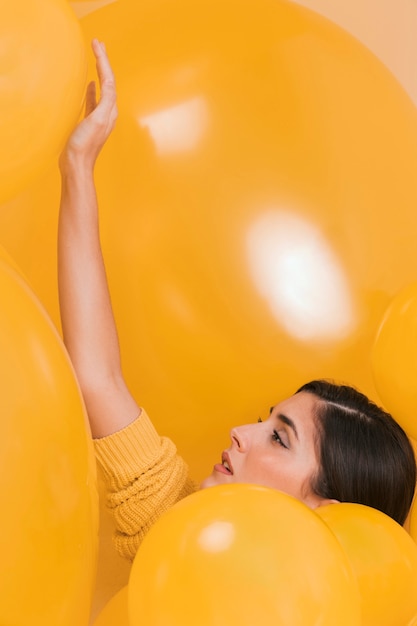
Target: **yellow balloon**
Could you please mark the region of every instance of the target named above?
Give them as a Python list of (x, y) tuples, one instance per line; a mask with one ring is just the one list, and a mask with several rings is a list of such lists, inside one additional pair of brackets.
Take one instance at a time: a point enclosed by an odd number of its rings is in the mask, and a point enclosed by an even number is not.
[(1, 10), (0, 35), (2, 43), (0, 55), (1, 82), (0, 87), (0, 134), (2, 138), (0, 149), (0, 201), (10, 198), (31, 181), (35, 179), (47, 164), (55, 161), (70, 130), (79, 116), (84, 95), (86, 75), (86, 60), (85, 49), (78, 22), (66, 0), (16, 0), (12, 2), (3, 2)]
[(129, 626), (128, 615), (128, 588), (126, 585), (114, 595), (106, 605), (94, 622), (94, 626)]
[[(203, 478), (225, 444), (229, 427), (252, 420), (307, 379), (325, 375), (353, 383), (371, 395), (376, 394), (368, 358), (382, 314), (394, 293), (416, 279), (415, 238), (417, 227), (417, 114), (414, 106), (389, 72), (371, 53), (339, 28), (297, 4), (280, 0), (120, 0), (102, 8), (80, 21), (87, 42), (95, 35), (105, 41), (116, 72), (120, 113), (117, 128), (99, 162), (97, 178), (102, 220), (102, 237), (128, 384), (140, 403), (145, 406), (161, 432), (174, 438), (197, 479)], [(0, 241), (19, 263), (57, 324), (59, 320), (56, 283), (56, 220), (60, 185), (56, 171), (29, 192), (0, 208)]]
[(19, 195), (0, 205), (0, 242), (24, 274), (33, 290), (46, 308), (50, 317), (59, 329), (60, 321), (57, 282), (57, 246), (58, 212), (60, 196), (60, 179), (57, 163), (54, 163), (36, 182), (23, 191)]
[(411, 437), (417, 438), (417, 391), (414, 374), (417, 370), (417, 283), (412, 283), (398, 293), (393, 299), (386, 311), (378, 331), (372, 353), (372, 364), (375, 382), (380, 398), (386, 407), (401, 424)]
[(87, 40), (97, 36), (105, 41), (117, 75), (120, 114), (116, 132), (98, 167), (97, 181), (102, 209), (102, 236), (128, 380), (137, 398), (146, 407), (162, 431), (172, 436), (201, 477), (210, 468), (229, 427), (251, 419), (310, 377), (325, 376), (344, 379), (374, 393), (368, 357), (381, 314), (394, 291), (416, 276), (415, 261), (417, 141), (417, 113), (412, 103), (385, 68), (364, 47), (334, 25), (294, 3), (272, 0), (242, 2), (237, 0), (126, 0), (112, 4), (80, 21)]
[(20, 275), (0, 257), (0, 264), (0, 376), (2, 383), (1, 402), (2, 408), (0, 448), (0, 486), (3, 502), (0, 526), (2, 541), (0, 565), (0, 623), (18, 626), (60, 626), (88, 625), (96, 565), (98, 521), (95, 462), (83, 404), (70, 362), (56, 331), (39, 302)]
[(359, 599), (357, 585), (342, 549), (331, 531), (312, 511), (299, 501), (278, 491), (252, 485), (232, 485), (207, 488), (185, 499), (161, 517), (146, 536), (133, 563), (128, 589), (128, 607), (131, 626), (147, 625), (182, 626), (252, 626), (259, 623), (263, 626), (291, 625), (352, 626), (360, 624)]
[(417, 613), (417, 596), (416, 592), (417, 570), (417, 546), (406, 531), (392, 519), (379, 511), (359, 504), (342, 503), (317, 508), (316, 512), (329, 526), (346, 552), (357, 580), (361, 597), (362, 617), (362, 626), (408, 626), (409, 622)]

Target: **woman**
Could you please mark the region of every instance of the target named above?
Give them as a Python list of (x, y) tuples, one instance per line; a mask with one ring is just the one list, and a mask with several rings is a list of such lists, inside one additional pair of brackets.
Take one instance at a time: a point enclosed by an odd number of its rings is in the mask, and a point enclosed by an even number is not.
[[(133, 558), (140, 542), (150, 527), (162, 513), (176, 502), (199, 488), (189, 477), (187, 467), (170, 440), (159, 437), (144, 410), (140, 408), (128, 389), (121, 370), (118, 337), (113, 315), (99, 239), (98, 209), (94, 183), (94, 164), (116, 121), (117, 113), (115, 82), (103, 44), (94, 39), (93, 45), (102, 95), (97, 104), (94, 83), (88, 86), (85, 118), (71, 134), (60, 160), (62, 183), (58, 244), (59, 293), (64, 340), (73, 363), (85, 401), (95, 443), (96, 454), (107, 481), (109, 506), (113, 511), (117, 527), (116, 544), (123, 556)], [(282, 490), (314, 508), (330, 502), (345, 501), (357, 502), (378, 508), (402, 524), (411, 505), (416, 477), (414, 453), (406, 435), (393, 418), (352, 388), (323, 381), (313, 381), (273, 408), (267, 421), (238, 427), (231, 431), (231, 443), (201, 487), (227, 483), (254, 483)]]

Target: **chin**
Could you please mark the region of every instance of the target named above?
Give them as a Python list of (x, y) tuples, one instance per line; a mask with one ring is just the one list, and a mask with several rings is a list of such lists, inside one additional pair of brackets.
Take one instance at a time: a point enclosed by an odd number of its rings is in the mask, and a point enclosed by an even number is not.
[[(213, 474), (203, 480), (200, 485), (200, 489), (203, 489), (219, 485), (226, 484), (230, 484), (230, 480), (222, 480), (221, 475), (217, 475), (213, 473)], [(224, 477), (227, 478), (229, 477)]]
[(217, 484), (218, 484), (214, 477), (211, 474), (210, 476), (206, 478), (202, 481), (200, 485), (200, 489), (203, 489), (214, 486)]

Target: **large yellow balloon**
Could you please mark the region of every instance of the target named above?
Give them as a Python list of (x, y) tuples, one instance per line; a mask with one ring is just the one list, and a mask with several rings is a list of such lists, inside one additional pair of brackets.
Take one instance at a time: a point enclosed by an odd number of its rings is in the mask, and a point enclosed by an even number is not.
[(182, 501), (160, 518), (147, 535), (138, 552), (132, 567), (128, 592), (129, 617), (131, 626), (154, 626), (162, 624), (166, 626), (250, 626), (254, 624), (296, 626), (352, 626), (360, 624), (359, 599), (357, 585), (342, 549), (331, 531), (312, 511), (299, 501), (278, 491), (250, 485), (230, 485), (210, 488), (199, 492)]
[(1, 552), (0, 565), (0, 624), (17, 626), (60, 626), (88, 625), (96, 565), (98, 520), (95, 463), (84, 408), (71, 366), (58, 334), (37, 299), (17, 271), (0, 258), (0, 368), (1, 390), (0, 488), (2, 496), (2, 512), (0, 518)]
[(415, 375), (417, 368), (417, 283), (413, 283), (402, 290), (393, 298), (382, 320), (375, 342), (372, 353), (372, 363), (376, 387), (383, 403), (411, 436), (417, 439), (417, 389)]
[(1, 138), (0, 153), (0, 201), (12, 196), (37, 176), (47, 165), (55, 161), (69, 132), (79, 115), (84, 95), (86, 75), (86, 58), (84, 45), (77, 20), (66, 0), (15, 0), (1, 2), (0, 38), (2, 42), (0, 54), (0, 134)]
[(117, 131), (101, 162), (97, 178), (102, 207), (102, 234), (126, 370), (131, 387), (164, 432), (173, 436), (192, 463), (203, 475), (225, 442), (229, 426), (252, 419), (306, 379), (317, 376), (342, 378), (373, 392), (368, 356), (380, 317), (392, 293), (416, 275), (414, 234), (416, 229), (417, 113), (409, 99), (382, 65), (366, 49), (334, 25), (295, 4), (281, 1), (193, 0), (125, 0), (105, 7), (81, 21), (87, 41), (94, 35), (105, 40), (116, 70), (120, 112)]
[[(153, 417), (159, 430), (175, 439), (197, 479), (204, 477), (226, 443), (230, 426), (253, 419), (308, 378), (325, 375), (353, 383), (372, 395), (376, 393), (368, 358), (378, 325), (392, 295), (417, 277), (414, 234), (417, 229), (417, 116), (415, 108), (389, 72), (368, 50), (333, 24), (293, 3), (280, 0), (118, 0), (81, 20), (86, 41), (97, 35), (106, 42), (117, 75), (120, 115), (116, 131), (99, 162), (97, 181), (102, 212), (102, 237), (120, 335), (125, 372), (132, 391)], [(0, 209), (0, 240), (19, 263), (57, 323), (58, 315), (55, 263), (58, 179), (51, 174), (36, 190)]]
[(345, 550), (359, 585), (362, 611), (362, 626), (408, 626), (411, 619), (417, 616), (417, 546), (406, 531), (391, 518), (374, 509), (356, 504), (345, 503), (317, 508), (316, 512), (327, 523), (338, 539)]

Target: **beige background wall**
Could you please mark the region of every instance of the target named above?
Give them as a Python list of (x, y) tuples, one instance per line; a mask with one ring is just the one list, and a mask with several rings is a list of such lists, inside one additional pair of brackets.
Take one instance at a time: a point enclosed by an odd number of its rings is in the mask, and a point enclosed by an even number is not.
[(416, 105), (417, 103), (417, 0), (297, 0), (297, 3), (315, 11), (330, 19), (352, 34), (364, 44), (390, 69), (410, 95)]

